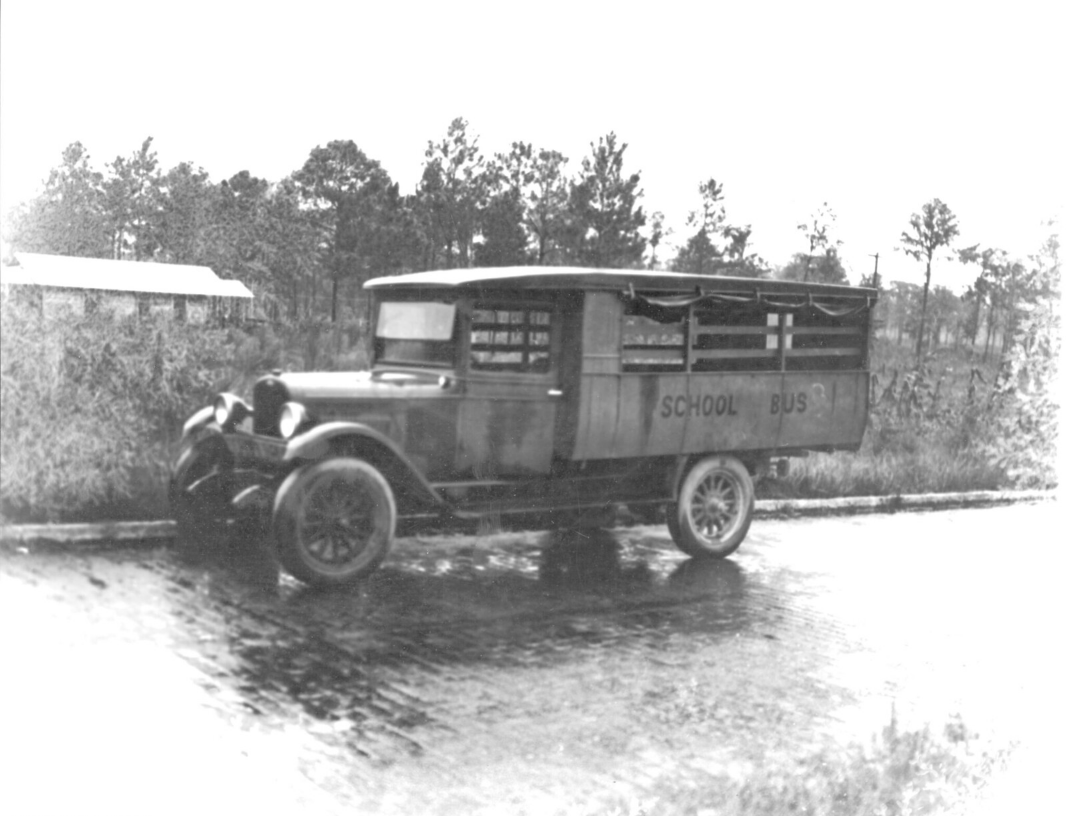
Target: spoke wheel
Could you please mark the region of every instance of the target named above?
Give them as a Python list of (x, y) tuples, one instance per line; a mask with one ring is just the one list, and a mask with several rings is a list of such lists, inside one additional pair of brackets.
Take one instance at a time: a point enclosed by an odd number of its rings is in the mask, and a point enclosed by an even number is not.
[(693, 556), (725, 557), (735, 551), (746, 535), (751, 522), (754, 503), (754, 485), (744, 465), (732, 457), (715, 456), (703, 459), (690, 470), (683, 483), (676, 504), (670, 508), (671, 517), (668, 524), (672, 536), (680, 549)]
[(275, 500), (274, 525), (279, 560), (288, 572), (303, 582), (316, 585), (339, 585), (349, 583), (367, 575), (379, 566), (389, 550), (394, 535), (397, 512), (392, 490), (380, 472), (363, 460), (338, 458), (310, 464), (295, 471), (284, 481)]
[(217, 437), (206, 437), (184, 449), (175, 464), (171, 477), (168, 494), (171, 514), (177, 523), (179, 535), (184, 542), (197, 545), (214, 545), (221, 542), (226, 534), (230, 512), (230, 494), (229, 483), (233, 465), (232, 458), (223, 441)]

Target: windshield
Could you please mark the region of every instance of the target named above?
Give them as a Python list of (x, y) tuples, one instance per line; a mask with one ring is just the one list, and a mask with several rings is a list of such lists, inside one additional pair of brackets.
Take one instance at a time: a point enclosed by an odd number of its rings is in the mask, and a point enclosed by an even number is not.
[(454, 303), (426, 302), (382, 302), (379, 307), (375, 344), (375, 362), (414, 365), (427, 365), (437, 367), (449, 367), (454, 365), (454, 348), (453, 337), (456, 307)]

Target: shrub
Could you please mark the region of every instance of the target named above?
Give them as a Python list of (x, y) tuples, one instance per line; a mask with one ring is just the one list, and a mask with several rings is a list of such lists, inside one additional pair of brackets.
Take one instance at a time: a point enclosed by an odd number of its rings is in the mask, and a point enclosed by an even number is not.
[(4, 514), (17, 518), (53, 520), (134, 500), (139, 495), (162, 496), (155, 482), (161, 482), (170, 450), (187, 415), (233, 375), (225, 359), (234, 357), (235, 335), (221, 330), (207, 330), (160, 321), (116, 321), (106, 316), (53, 316), (3, 303), (0, 336), (0, 476)]
[(22, 521), (83, 519), (95, 516), (157, 518), (166, 514), (165, 489), (167, 474), (185, 419), (224, 389), (248, 396), (257, 377), (272, 369), (302, 370), (312, 368), (329, 370), (366, 368), (368, 358), (362, 336), (365, 320), (335, 325), (316, 321), (292, 326), (260, 325), (249, 330), (192, 326), (162, 319), (117, 320), (107, 315), (49, 315), (6, 299), (0, 308), (0, 508), (5, 516)]

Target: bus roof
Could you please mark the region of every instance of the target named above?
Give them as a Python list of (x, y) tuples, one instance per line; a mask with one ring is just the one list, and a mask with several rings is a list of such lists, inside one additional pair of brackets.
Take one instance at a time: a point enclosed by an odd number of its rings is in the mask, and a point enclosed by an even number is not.
[(815, 294), (823, 296), (876, 298), (877, 290), (843, 285), (738, 277), (702, 275), (657, 271), (607, 269), (572, 267), (519, 266), (515, 267), (483, 267), (428, 271), (371, 279), (364, 284), (364, 288), (380, 290), (395, 289), (450, 288), (479, 289), (488, 288), (519, 289), (624, 290), (631, 287), (635, 290), (667, 292), (692, 292), (698, 289), (706, 292), (784, 294)]

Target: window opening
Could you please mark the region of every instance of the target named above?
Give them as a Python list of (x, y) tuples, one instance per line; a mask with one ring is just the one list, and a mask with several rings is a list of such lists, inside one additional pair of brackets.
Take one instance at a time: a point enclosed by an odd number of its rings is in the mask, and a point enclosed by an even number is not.
[(837, 317), (809, 309), (804, 309), (796, 312), (793, 326), (789, 330), (792, 340), (791, 348), (786, 350), (785, 371), (816, 370), (851, 370), (861, 368), (865, 357), (865, 314), (859, 314)]
[(471, 334), (470, 367), (477, 370), (525, 373), (544, 373), (550, 371), (551, 365), (550, 337), (552, 322), (552, 312), (542, 308), (502, 308), (478, 306), (472, 311)]
[(709, 304), (695, 310), (692, 337), (692, 370), (696, 372), (717, 371), (767, 371), (780, 369), (780, 347), (781, 315), (754, 304)]
[(666, 311), (653, 317), (648, 315), (626, 314), (623, 319), (622, 346), (622, 368), (624, 372), (684, 372), (685, 365), (687, 309)]
[(456, 306), (452, 303), (410, 301), (412, 302), (380, 302), (374, 342), (374, 362), (417, 366), (450, 367), (454, 365), (455, 345), (453, 341)]

